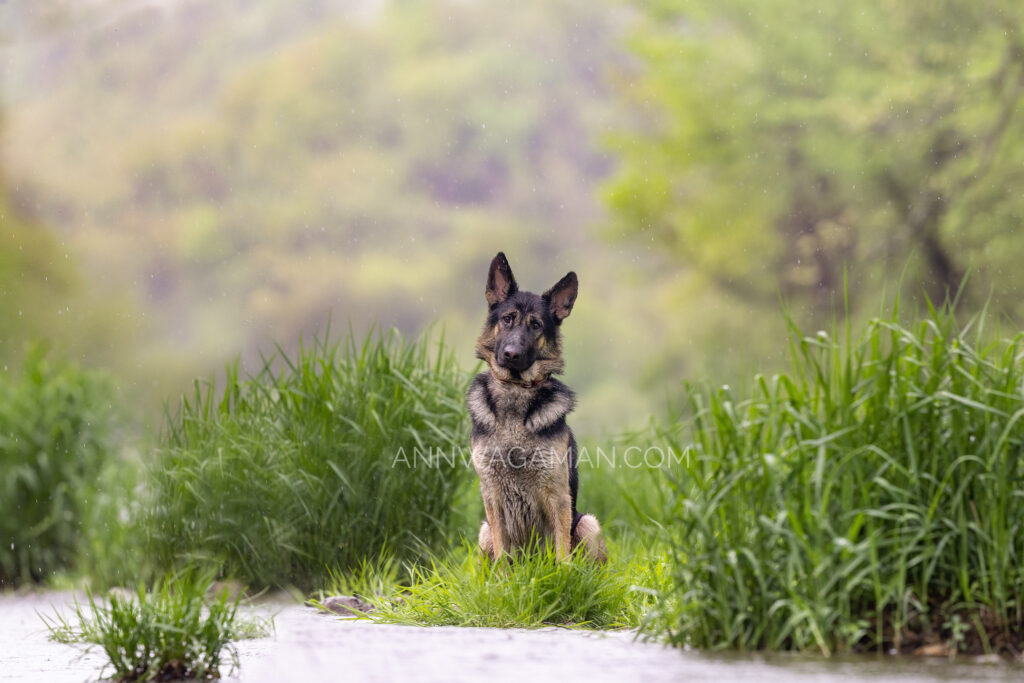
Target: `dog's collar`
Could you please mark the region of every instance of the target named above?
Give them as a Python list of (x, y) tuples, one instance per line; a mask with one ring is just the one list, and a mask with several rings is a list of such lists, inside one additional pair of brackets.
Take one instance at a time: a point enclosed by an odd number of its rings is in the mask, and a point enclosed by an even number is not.
[(497, 381), (504, 384), (511, 384), (530, 389), (534, 389), (538, 387), (549, 379), (550, 375), (544, 376), (531, 382), (517, 381), (509, 379), (502, 379), (498, 377), (492, 372), (491, 376)]

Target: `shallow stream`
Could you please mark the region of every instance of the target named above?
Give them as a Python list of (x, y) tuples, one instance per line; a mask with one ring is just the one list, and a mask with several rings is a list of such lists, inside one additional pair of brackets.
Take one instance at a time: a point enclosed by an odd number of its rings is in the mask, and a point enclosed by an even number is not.
[[(632, 633), (595, 633), (553, 628), (533, 631), (446, 627), (426, 628), (384, 625), (323, 615), (310, 608), (279, 600), (252, 609), (261, 613), (276, 612), (274, 636), (238, 643), (241, 668), (225, 680), (250, 682), (317, 681), (525, 681), (710, 681), (837, 681), (1024, 680), (1024, 664), (1001, 661), (930, 658), (853, 657), (827, 659), (795, 655), (719, 654), (684, 652), (634, 640)], [(98, 649), (83, 656), (77, 647), (50, 642), (39, 613), (49, 615), (58, 609), (70, 615), (73, 597), (71, 593), (51, 592), (24, 596), (0, 595), (0, 680), (75, 683), (97, 680), (103, 667), (104, 656)]]

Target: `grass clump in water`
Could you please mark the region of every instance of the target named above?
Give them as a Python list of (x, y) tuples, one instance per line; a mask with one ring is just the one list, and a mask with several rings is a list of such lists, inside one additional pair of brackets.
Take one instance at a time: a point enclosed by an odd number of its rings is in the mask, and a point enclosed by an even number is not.
[(613, 554), (612, 565), (596, 565), (579, 556), (565, 562), (558, 560), (552, 548), (495, 563), (481, 555), (478, 548), (467, 546), (428, 567), (410, 568), (410, 580), (396, 599), (395, 595), (375, 598), (376, 609), (370, 616), (379, 622), (418, 625), (447, 625), (510, 628), (528, 628), (552, 625), (612, 629), (639, 626), (667, 576), (667, 564), (659, 557), (646, 557), (639, 553)]
[(962, 328), (950, 313), (933, 310), (928, 318), (908, 328), (892, 320), (874, 320), (854, 343), (848, 328), (842, 343), (822, 331), (808, 338), (793, 330), (790, 374), (755, 378), (748, 396), (737, 398), (729, 388), (691, 387), (692, 419), (663, 432), (686, 455), (682, 474), (672, 480), (676, 498), (666, 514), (674, 539), (674, 604), (667, 631), (672, 642), (706, 648), (818, 650), (823, 653), (870, 649), (911, 652), (928, 645), (975, 651), (1019, 652), (1024, 644), (1024, 413), (1024, 341), (1021, 336), (986, 344), (982, 317)]
[(281, 351), (252, 376), (241, 378), (237, 366), (228, 369), (226, 389), (218, 393), (212, 384), (199, 385), (170, 422), (153, 476), (154, 508), (144, 524), (153, 556), (163, 565), (203, 558), (223, 563), (226, 571), (246, 584), (256, 586), (293, 586), (309, 591), (325, 585), (328, 566), (347, 572), (384, 550), (402, 561), (420, 556), (421, 548), (447, 545), (454, 531), (453, 502), (473, 475), (456, 453), (468, 442), (468, 422), (462, 399), (467, 379), (442, 343), (435, 353), (427, 336), (410, 341), (395, 333), (332, 345), (322, 341), (300, 347), (293, 357)]
[(46, 621), (53, 640), (68, 643), (84, 643), (88, 647), (101, 646), (116, 681), (140, 681), (194, 679), (214, 679), (237, 668), (238, 657), (232, 641), (244, 637), (264, 637), (272, 630), (272, 620), (240, 620), (237, 615), (238, 598), (231, 599), (227, 587), (209, 599), (214, 575), (191, 572), (158, 580), (149, 591), (141, 585), (136, 594), (110, 593), (106, 601), (98, 601), (89, 592), (87, 609), (76, 603), (74, 624), (59, 615)]

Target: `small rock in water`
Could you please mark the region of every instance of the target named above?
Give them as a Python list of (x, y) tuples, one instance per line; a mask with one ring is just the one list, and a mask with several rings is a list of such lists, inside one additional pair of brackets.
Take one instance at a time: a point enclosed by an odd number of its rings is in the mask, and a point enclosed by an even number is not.
[(921, 646), (914, 650), (913, 654), (921, 656), (941, 656), (946, 657), (950, 656), (953, 652), (946, 643), (932, 643)]
[(322, 601), (321, 605), (327, 610), (335, 614), (346, 616), (347, 615), (355, 615), (359, 612), (365, 613), (373, 611), (374, 607), (356, 596), (332, 596)]

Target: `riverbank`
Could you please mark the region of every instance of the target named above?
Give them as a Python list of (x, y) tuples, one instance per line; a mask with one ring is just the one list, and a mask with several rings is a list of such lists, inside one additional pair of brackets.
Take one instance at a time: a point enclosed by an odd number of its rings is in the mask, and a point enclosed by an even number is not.
[[(275, 632), (271, 637), (239, 642), (240, 669), (226, 680), (247, 683), (350, 680), (369, 681), (417, 680), (422, 681), (518, 681), (522, 680), (597, 681), (643, 680), (652, 681), (843, 681), (1022, 680), (1024, 664), (995, 659), (891, 658), (852, 657), (827, 659), (787, 654), (718, 654), (676, 650), (635, 640), (631, 632), (592, 632), (553, 628), (534, 630), (442, 627), (427, 628), (378, 624), (367, 621), (335, 618), (280, 597), (246, 611), (275, 615)], [(103, 654), (97, 649), (83, 656), (78, 648), (49, 641), (40, 614), (49, 615), (56, 609), (70, 611), (74, 595), (65, 591), (0, 596), (0, 681), (79, 683), (97, 680), (103, 666)]]

